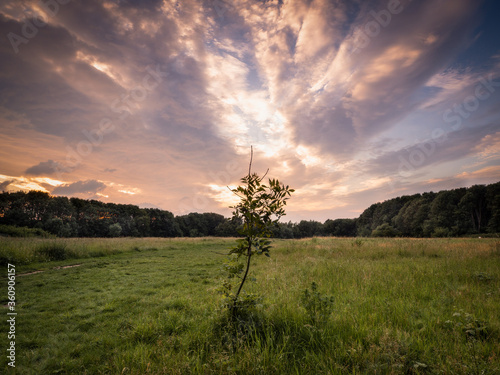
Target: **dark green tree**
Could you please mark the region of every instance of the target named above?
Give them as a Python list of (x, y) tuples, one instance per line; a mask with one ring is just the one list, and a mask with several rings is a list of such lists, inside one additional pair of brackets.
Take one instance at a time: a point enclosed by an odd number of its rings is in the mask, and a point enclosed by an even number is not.
[(301, 238), (306, 237), (320, 236), (322, 234), (323, 230), (323, 224), (320, 222), (312, 220), (301, 220), (297, 226), (299, 235)]
[(239, 237), (240, 235), (239, 230), (242, 225), (242, 223), (241, 219), (232, 217), (234, 218), (226, 219), (217, 226), (215, 230), (215, 235), (221, 237)]
[(356, 226), (356, 219), (340, 219), (330, 220), (330, 219), (325, 221), (323, 225), (323, 234), (328, 236), (343, 237), (355, 237), (357, 233)]
[(473, 230), (477, 233), (481, 233), (483, 229), (483, 224), (485, 220), (486, 216), (487, 206), (486, 195), (487, 191), (485, 185), (475, 185), (469, 188), (468, 188), (466, 193), (461, 199), (458, 206), (464, 212), (466, 217), (468, 216), (472, 225)]
[(487, 201), (488, 201), (487, 205), (489, 216), (487, 227), (488, 232), (493, 233), (500, 233), (500, 182), (498, 183), (492, 184), (487, 187)]
[(419, 194), (411, 196), (412, 199), (407, 202), (393, 219), (392, 221), (396, 229), (404, 236), (419, 237), (423, 237), (423, 225), (429, 214), (429, 206), (435, 196), (431, 191), (430, 193)]
[(435, 197), (429, 207), (428, 219), (423, 224), (423, 233), (425, 237), (438, 236), (452, 236), (460, 234), (460, 223), (458, 205), (460, 201), (467, 191), (464, 187), (459, 189), (447, 190), (439, 192)]
[(109, 227), (109, 236), (112, 237), (120, 237), (122, 233), (122, 228), (120, 224), (118, 223), (114, 223), (116, 224), (111, 224)]
[(399, 235), (398, 231), (392, 227), (392, 226), (387, 223), (385, 223), (380, 225), (371, 233), (372, 237), (395, 237)]
[(289, 223), (278, 223), (278, 225), (274, 227), (273, 228), (273, 237), (275, 237), (285, 239), (290, 239), (294, 238), (294, 233), (293, 229), (295, 225), (291, 222), (287, 222)]
[(149, 228), (150, 226), (151, 236), (158, 237), (174, 237), (182, 235), (182, 233), (176, 220), (174, 216), (171, 212), (158, 209), (148, 209), (144, 211), (146, 211), (149, 217), (150, 221)]

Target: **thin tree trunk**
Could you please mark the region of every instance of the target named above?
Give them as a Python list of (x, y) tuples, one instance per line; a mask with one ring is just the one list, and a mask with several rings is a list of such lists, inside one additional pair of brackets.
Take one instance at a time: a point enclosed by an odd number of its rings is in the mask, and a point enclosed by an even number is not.
[(249, 243), (247, 253), (247, 263), (245, 273), (239, 287), (234, 299), (233, 306), (233, 308), (237, 306), (236, 305), (239, 295), (246, 280), (249, 270), (251, 258), (251, 243), (250, 239), (248, 239)]
[(481, 209), (475, 209), (477, 222), (478, 233), (482, 232), (481, 231)]

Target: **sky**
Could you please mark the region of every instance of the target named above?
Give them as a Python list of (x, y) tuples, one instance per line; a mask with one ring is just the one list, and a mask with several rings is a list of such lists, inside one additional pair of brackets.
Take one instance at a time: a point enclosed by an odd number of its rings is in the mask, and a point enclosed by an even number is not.
[(5, 0), (0, 3), (0, 191), (41, 190), (56, 195), (161, 208), (180, 215), (192, 212), (216, 212), (229, 217), (236, 198), (230, 191), (248, 171), (251, 145), (253, 149), (252, 171), (278, 179), (296, 190), (288, 203), (285, 221), (316, 220), (357, 217), (371, 204), (404, 195), (491, 183), (500, 181), (500, 3), (496, 0), (301, 0), (141, 0)]

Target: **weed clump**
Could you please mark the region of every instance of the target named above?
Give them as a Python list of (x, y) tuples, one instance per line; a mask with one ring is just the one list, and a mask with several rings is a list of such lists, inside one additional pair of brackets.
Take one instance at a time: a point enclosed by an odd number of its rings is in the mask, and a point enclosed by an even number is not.
[(453, 320), (448, 320), (444, 323), (447, 328), (457, 331), (462, 333), (467, 340), (487, 340), (490, 335), (490, 328), (487, 321), (482, 320), (478, 319), (473, 315), (460, 310), (459, 312), (453, 312)]
[(312, 282), (311, 287), (311, 291), (306, 288), (301, 297), (300, 301), (307, 313), (308, 319), (313, 326), (317, 327), (325, 324), (333, 311), (334, 296), (325, 296), (321, 294), (318, 290), (316, 282)]

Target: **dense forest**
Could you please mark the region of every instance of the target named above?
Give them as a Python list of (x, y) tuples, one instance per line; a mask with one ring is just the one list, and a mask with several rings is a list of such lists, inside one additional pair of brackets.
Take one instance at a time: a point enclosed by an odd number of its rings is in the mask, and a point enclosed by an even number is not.
[[(175, 217), (171, 212), (158, 209), (143, 208), (133, 205), (106, 203), (94, 200), (51, 196), (47, 193), (38, 191), (12, 193), (4, 192), (0, 194), (0, 232), (6, 234), (19, 233), (5, 228), (16, 227), (31, 228), (60, 237), (118, 237), (122, 236), (145, 237), (165, 237), (238, 236), (238, 227), (242, 224), (234, 219), (229, 219), (217, 213), (193, 213)], [(471, 187), (399, 197), (371, 205), (357, 219), (345, 219), (327, 220), (323, 223), (316, 221), (308, 221), (281, 223), (274, 229), (274, 236), (280, 238), (299, 238), (316, 236), (431, 237), (445, 237), (500, 233), (500, 182), (489, 185), (476, 185)]]

